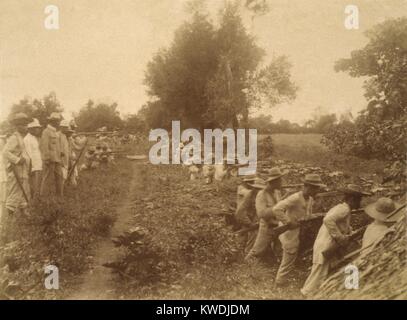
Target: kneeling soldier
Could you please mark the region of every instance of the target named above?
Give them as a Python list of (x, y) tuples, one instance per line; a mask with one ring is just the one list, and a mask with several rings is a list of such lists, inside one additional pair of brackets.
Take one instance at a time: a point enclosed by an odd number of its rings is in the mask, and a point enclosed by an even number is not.
[(250, 260), (252, 258), (258, 258), (271, 246), (272, 240), (272, 229), (278, 226), (278, 222), (273, 215), (273, 208), (281, 199), (282, 178), (287, 172), (282, 172), (277, 168), (273, 168), (270, 172), (270, 176), (266, 181), (267, 184), (264, 190), (259, 192), (256, 198), (256, 211), (259, 222), (259, 228), (255, 243), (246, 258), (246, 260)]
[(343, 202), (329, 210), (324, 218), (313, 247), (313, 263), (310, 275), (308, 277), (301, 291), (303, 295), (308, 296), (318, 289), (322, 283), (327, 277), (332, 260), (327, 259), (323, 254), (324, 251), (337, 244), (342, 246), (348, 243), (350, 233), (352, 232), (350, 223), (351, 217), (351, 211), (359, 208), (363, 195), (364, 197), (370, 194), (362, 192), (359, 186), (350, 183), (346, 188), (341, 190), (345, 194)]
[(293, 270), (297, 256), (299, 247), (299, 239), (300, 229), (299, 220), (309, 217), (312, 213), (313, 198), (322, 190), (326, 188), (318, 174), (309, 174), (305, 176), (303, 190), (293, 194), (285, 199), (277, 203), (273, 208), (273, 212), (280, 225), (290, 225), (291, 229), (283, 233), (279, 238), (282, 244), (283, 254), (281, 263), (275, 281), (276, 286), (284, 286), (288, 284), (287, 279), (288, 274)]
[(258, 190), (262, 190), (265, 186), (262, 180), (254, 177), (247, 177), (249, 178), (244, 178), (242, 184), (238, 186), (237, 197), (237, 207), (235, 215), (236, 222), (244, 229), (247, 228), (247, 232), (242, 234), (242, 242), (244, 242), (245, 250), (246, 254), (251, 248), (254, 242), (256, 235), (256, 229), (252, 229), (252, 228), (256, 221), (256, 214), (255, 201), (257, 194)]

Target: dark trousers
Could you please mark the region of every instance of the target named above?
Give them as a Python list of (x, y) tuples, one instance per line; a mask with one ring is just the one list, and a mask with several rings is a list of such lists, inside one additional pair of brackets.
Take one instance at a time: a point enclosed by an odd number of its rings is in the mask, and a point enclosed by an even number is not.
[(47, 185), (50, 185), (51, 181), (50, 179), (52, 178), (54, 179), (56, 195), (59, 196), (63, 196), (63, 181), (62, 168), (61, 163), (53, 162), (49, 162), (48, 164), (44, 163), (43, 168), (43, 174), (40, 191), (40, 196), (44, 196), (44, 191)]

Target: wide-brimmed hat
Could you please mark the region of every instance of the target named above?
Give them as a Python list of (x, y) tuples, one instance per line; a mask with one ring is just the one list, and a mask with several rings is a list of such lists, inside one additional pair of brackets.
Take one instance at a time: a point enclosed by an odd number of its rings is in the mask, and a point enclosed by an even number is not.
[(323, 182), (319, 174), (307, 174), (303, 180), (303, 183), (306, 184), (319, 187), (324, 189), (327, 187)]
[(375, 202), (365, 207), (365, 211), (368, 215), (376, 220), (384, 222), (394, 222), (398, 220), (405, 212), (400, 208), (403, 206), (395, 202), (391, 199), (386, 197), (382, 197)]
[(269, 170), (269, 175), (266, 181), (267, 182), (273, 181), (282, 177), (288, 173), (288, 171), (284, 171), (284, 172), (279, 169), (280, 168), (275, 167)]
[(70, 126), (68, 120), (62, 119), (64, 120), (61, 120), (59, 127), (60, 125), (60, 127), (64, 127), (69, 128)]
[(41, 124), (39, 122), (35, 117), (32, 122), (29, 123), (27, 127), (30, 128), (41, 128)]
[(372, 194), (362, 191), (361, 187), (355, 184), (348, 184), (347, 186), (343, 188), (339, 188), (339, 191), (344, 192), (342, 193), (352, 195), (359, 196), (369, 196)]
[(57, 112), (52, 112), (48, 118), (48, 120), (59, 120), (59, 122), (62, 118), (61, 114)]
[(9, 122), (14, 125), (26, 125), (31, 122), (31, 119), (24, 113), (20, 112), (11, 116)]

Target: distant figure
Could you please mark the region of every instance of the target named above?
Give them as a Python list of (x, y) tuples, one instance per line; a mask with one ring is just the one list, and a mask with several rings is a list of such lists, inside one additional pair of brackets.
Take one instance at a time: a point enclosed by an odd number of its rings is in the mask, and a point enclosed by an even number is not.
[(5, 206), (9, 213), (11, 214), (19, 210), (24, 214), (28, 214), (27, 208), (28, 206), (28, 195), (30, 194), (29, 181), (29, 176), (30, 158), (26, 151), (24, 143), (24, 138), (27, 132), (27, 124), (31, 121), (25, 113), (16, 113), (10, 121), (10, 122), (15, 128), (15, 132), (9, 137), (3, 150), (4, 162), (7, 177), (6, 186), (6, 195)]
[(60, 114), (53, 112), (48, 118), (48, 126), (43, 130), (40, 142), (40, 149), (42, 154), (43, 164), (43, 176), (40, 191), (40, 196), (44, 196), (46, 186), (49, 185), (50, 178), (54, 179), (56, 195), (59, 197), (63, 197), (63, 186), (62, 163), (62, 154), (60, 138), (57, 132), (61, 119)]
[(67, 120), (62, 120), (60, 123), (59, 128), (59, 132), (61, 148), (61, 157), (62, 171), (63, 183), (64, 181), (64, 184), (68, 177), (69, 166), (70, 160), (70, 152), (69, 143), (67, 135), (69, 128), (70, 130), (69, 123)]
[(41, 154), (40, 149), (40, 144), (39, 140), (41, 135), (42, 128), (40, 124), (37, 119), (33, 119), (33, 121), (28, 124), (28, 132), (24, 139), (24, 143), (28, 154), (31, 160), (31, 170), (29, 178), (30, 185), (31, 191), (31, 197), (36, 198), (39, 196), (41, 183), (42, 174), (43, 166)]
[(70, 125), (69, 127), (66, 131), (65, 134), (68, 140), (69, 157), (68, 174), (72, 170), (71, 176), (67, 178), (70, 180), (67, 182), (73, 186), (77, 186), (78, 172), (78, 167), (76, 162), (77, 160), (76, 150), (76, 146), (74, 140), (72, 136), (75, 131)]
[(91, 146), (86, 152), (84, 158), (84, 162), (81, 167), (80, 170), (87, 170), (94, 169), (98, 167), (98, 163), (96, 159), (95, 150), (96, 150), (94, 146)]

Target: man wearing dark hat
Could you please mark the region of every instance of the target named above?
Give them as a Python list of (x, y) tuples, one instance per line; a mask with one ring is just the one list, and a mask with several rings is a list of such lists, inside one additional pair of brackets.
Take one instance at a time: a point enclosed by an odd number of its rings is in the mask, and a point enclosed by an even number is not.
[(256, 198), (256, 211), (259, 222), (259, 227), (255, 243), (245, 259), (248, 260), (261, 257), (270, 246), (272, 241), (272, 229), (278, 226), (278, 222), (275, 218), (273, 212), (273, 208), (281, 199), (282, 178), (287, 172), (281, 172), (279, 168), (272, 168), (270, 171), (270, 175), (266, 182), (265, 189), (259, 192)]
[(293, 194), (277, 203), (272, 209), (274, 214), (280, 225), (284, 225), (288, 224), (292, 228), (279, 236), (283, 250), (283, 254), (281, 263), (277, 273), (275, 282), (276, 286), (284, 286), (288, 284), (287, 277), (294, 267), (297, 256), (299, 245), (299, 237), (300, 229), (299, 220), (309, 217), (312, 213), (313, 198), (322, 190), (326, 188), (318, 174), (308, 174), (305, 176), (303, 190)]
[(365, 212), (374, 220), (366, 229), (363, 236), (362, 243), (362, 248), (364, 252), (368, 252), (372, 250), (375, 246), (384, 236), (389, 230), (390, 226), (403, 217), (405, 218), (405, 211), (400, 204), (396, 203), (392, 199), (383, 197), (379, 199), (374, 203), (369, 205), (365, 208)]
[(20, 209), (26, 215), (28, 203), (26, 198), (29, 193), (29, 175), (30, 159), (26, 151), (23, 139), (27, 133), (27, 124), (31, 121), (25, 113), (17, 113), (11, 118), (10, 123), (15, 127), (15, 131), (8, 139), (3, 151), (4, 163), (6, 170), (6, 195), (5, 206), (9, 213), (13, 213)]
[(61, 119), (61, 114), (54, 112), (48, 117), (48, 123), (47, 127), (43, 130), (40, 143), (40, 147), (42, 155), (43, 163), (43, 176), (40, 191), (40, 195), (43, 197), (46, 185), (49, 183), (51, 177), (53, 177), (55, 184), (56, 195), (62, 197), (63, 193), (62, 159), (61, 157), (62, 155), (59, 133), (57, 132)]
[[(256, 221), (256, 216), (255, 201), (258, 190), (262, 190), (265, 186), (260, 179), (254, 176), (244, 178), (242, 182), (238, 187), (237, 196), (237, 207), (235, 215), (236, 220), (242, 228), (250, 228)], [(256, 230), (251, 230), (242, 235), (242, 241), (245, 245), (245, 253), (247, 253), (251, 248), (254, 242), (256, 235)]]
[(347, 187), (341, 190), (344, 194), (344, 198), (343, 202), (335, 206), (329, 210), (324, 218), (313, 247), (313, 263), (311, 272), (301, 290), (301, 292), (305, 297), (315, 292), (320, 286), (326, 278), (332, 261), (327, 259), (323, 254), (324, 251), (337, 244), (344, 245), (348, 242), (349, 236), (352, 232), (350, 223), (351, 217), (351, 211), (359, 208), (363, 196), (368, 196), (369, 194), (362, 191), (360, 187), (350, 183)]

